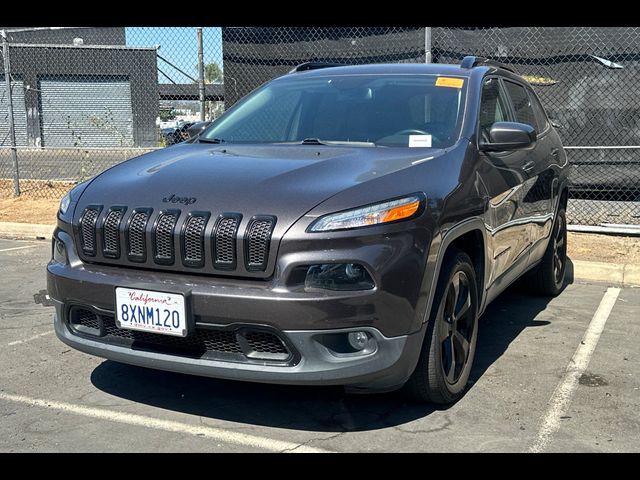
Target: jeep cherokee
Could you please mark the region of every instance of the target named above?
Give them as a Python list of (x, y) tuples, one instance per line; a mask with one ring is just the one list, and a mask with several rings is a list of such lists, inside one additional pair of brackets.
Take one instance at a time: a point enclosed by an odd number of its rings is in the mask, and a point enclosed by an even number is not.
[(194, 139), (123, 162), (72, 189), (61, 202), (48, 271), (48, 291), (55, 304), (55, 332), (62, 341), (78, 350), (117, 361), (164, 370), (229, 379), (286, 384), (341, 385), (354, 392), (388, 391), (402, 387), (422, 401), (450, 403), (462, 396), (473, 361), (480, 314), (501, 291), (526, 273), (536, 291), (553, 296), (563, 288), (566, 260), (567, 161), (560, 139), (530, 85), (507, 68), (486, 59), (466, 56), (460, 65), (424, 64), (385, 64), (350, 66), (314, 63), (304, 64), (251, 92)]

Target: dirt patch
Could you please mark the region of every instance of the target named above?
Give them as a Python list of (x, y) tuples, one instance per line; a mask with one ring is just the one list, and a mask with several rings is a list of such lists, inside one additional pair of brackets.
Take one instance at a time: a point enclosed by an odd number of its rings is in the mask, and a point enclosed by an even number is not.
[[(36, 180), (20, 179), (20, 185), (21, 197), (33, 199), (50, 199), (59, 201), (77, 182), (65, 181), (41, 180)], [(0, 198), (2, 202), (5, 199), (14, 197), (14, 182), (10, 179), (0, 179)]]
[(42, 224), (55, 224), (57, 212), (59, 205), (59, 199), (30, 198), (26, 196), (7, 199), (0, 199), (0, 222), (12, 222)]
[(56, 221), (56, 216), (60, 203), (60, 199), (31, 198), (22, 196), (14, 198), (0, 200), (0, 222), (36, 223), (53, 225)]
[(0, 179), (0, 222), (7, 222), (46, 224), (55, 224), (60, 200), (75, 184), (74, 182), (58, 181), (20, 180), (21, 193), (20, 197), (15, 197), (13, 181), (8, 179)]
[(568, 232), (568, 254), (571, 259), (611, 263), (633, 264), (640, 265), (640, 237), (631, 237), (597, 234)]

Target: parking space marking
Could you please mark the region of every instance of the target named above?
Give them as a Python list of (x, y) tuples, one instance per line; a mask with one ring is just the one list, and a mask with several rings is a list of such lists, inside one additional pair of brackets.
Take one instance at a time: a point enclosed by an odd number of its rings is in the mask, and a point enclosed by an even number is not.
[(314, 453), (329, 453), (329, 451), (304, 445), (246, 434), (229, 431), (217, 428), (188, 424), (175, 421), (163, 420), (147, 416), (122, 412), (99, 408), (81, 406), (63, 402), (51, 401), (0, 392), (0, 400), (23, 404), (68, 413), (135, 426), (196, 436), (202, 438), (207, 438), (225, 443), (258, 448), (263, 450), (275, 452)]
[(36, 339), (53, 333), (53, 330), (39, 334), (35, 335), (26, 339), (22, 340), (13, 341), (7, 344), (8, 346), (12, 346), (21, 344), (29, 342)]
[(22, 249), (33, 248), (39, 246), (37, 245), (25, 245), (27, 246), (13, 247), (4, 249), (0, 249), (0, 253), (5, 252), (13, 251)]
[(603, 331), (607, 320), (620, 293), (620, 288), (611, 287), (607, 289), (580, 343), (568, 365), (563, 378), (556, 388), (549, 402), (549, 406), (543, 419), (542, 424), (535, 441), (527, 450), (534, 453), (543, 452), (551, 440), (554, 433), (559, 429), (561, 417), (565, 415), (570, 404), (572, 396), (578, 384), (579, 379), (586, 369)]

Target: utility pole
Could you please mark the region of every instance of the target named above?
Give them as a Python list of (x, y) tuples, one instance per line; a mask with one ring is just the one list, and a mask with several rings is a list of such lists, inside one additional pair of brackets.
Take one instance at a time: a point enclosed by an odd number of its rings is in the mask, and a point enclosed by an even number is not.
[(425, 48), (425, 63), (432, 63), (432, 37), (431, 39), (432, 32), (432, 28), (430, 27), (425, 27), (425, 42), (424, 40)]
[(200, 117), (201, 121), (205, 121), (205, 93), (204, 72), (203, 49), (203, 31), (202, 27), (197, 27), (198, 55), (199, 84)]
[(14, 118), (11, 82), (11, 71), (9, 53), (9, 47), (7, 38), (7, 34), (5, 30), (1, 30), (0, 34), (2, 37), (2, 47), (4, 63), (4, 70), (6, 89), (6, 94), (8, 102), (8, 111), (9, 129), (11, 152), (14, 170), (14, 188), (15, 196), (20, 196), (19, 174), (17, 153)]

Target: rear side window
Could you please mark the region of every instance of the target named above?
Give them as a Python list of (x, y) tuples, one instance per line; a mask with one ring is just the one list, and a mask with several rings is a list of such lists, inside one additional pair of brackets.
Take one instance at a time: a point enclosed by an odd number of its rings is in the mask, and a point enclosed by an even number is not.
[(534, 113), (537, 123), (539, 127), (538, 132), (542, 132), (547, 129), (548, 125), (548, 121), (547, 116), (541, 104), (536, 95), (529, 91), (530, 100), (534, 111)]
[(524, 87), (515, 83), (509, 81), (505, 81), (504, 84), (509, 95), (515, 112), (517, 122), (528, 124), (535, 128), (537, 132), (541, 131), (535, 116), (529, 95)]

